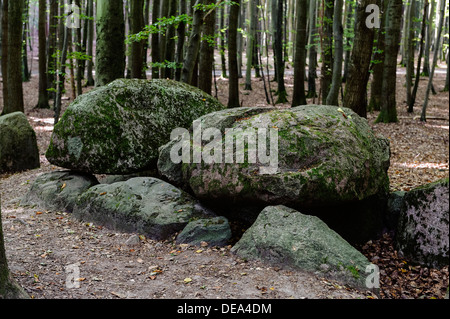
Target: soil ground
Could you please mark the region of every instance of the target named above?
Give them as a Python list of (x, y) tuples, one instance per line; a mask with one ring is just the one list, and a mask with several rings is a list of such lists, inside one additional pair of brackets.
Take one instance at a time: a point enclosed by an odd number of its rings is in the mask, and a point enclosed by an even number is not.
[[(230, 252), (231, 246), (222, 248), (175, 245), (173, 240), (158, 242), (141, 237), (130, 245), (137, 235), (117, 232), (89, 223), (81, 223), (65, 212), (42, 211), (18, 206), (18, 199), (28, 191), (30, 185), (39, 174), (60, 168), (52, 166), (45, 157), (53, 126), (53, 110), (34, 110), (37, 101), (38, 81), (35, 74), (29, 82), (24, 84), (26, 114), (37, 134), (41, 157), (41, 168), (21, 173), (0, 175), (0, 189), (3, 223), (7, 254), (10, 269), (14, 277), (33, 299), (109, 299), (120, 298), (145, 299), (214, 298), (227, 299), (295, 299), (416, 298), (443, 298), (448, 286), (448, 266), (441, 269), (432, 269), (412, 265), (397, 255), (389, 235), (371, 241), (359, 248), (371, 261), (379, 265), (381, 270), (381, 290), (377, 293), (369, 291), (359, 291), (323, 278), (318, 274), (272, 267), (260, 262), (241, 260)], [(428, 115), (431, 119), (424, 123), (415, 118), (419, 115), (427, 81), (422, 77), (415, 114), (406, 113), (404, 75), (398, 75), (398, 103), (399, 123), (387, 124), (374, 124), (377, 113), (369, 113), (368, 120), (374, 130), (390, 139), (392, 154), (390, 171), (391, 190), (407, 190), (449, 175), (449, 125), (448, 92), (442, 92), (445, 80), (445, 68), (441, 66), (434, 82), (438, 94), (430, 96)], [(242, 78), (241, 87), (242, 106), (267, 106), (262, 79), (254, 79), (252, 91), (244, 91), (244, 83)], [(227, 79), (217, 78), (218, 100), (227, 105)], [(289, 97), (292, 97), (293, 79), (288, 75), (286, 81)], [(64, 102), (65, 107), (71, 101), (69, 88), (67, 98)], [(69, 280), (76, 275), (77, 281)]]

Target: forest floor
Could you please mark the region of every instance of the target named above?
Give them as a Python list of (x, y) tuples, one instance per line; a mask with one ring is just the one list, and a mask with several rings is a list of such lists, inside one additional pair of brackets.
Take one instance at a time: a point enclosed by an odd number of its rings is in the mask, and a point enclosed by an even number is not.
[[(122, 298), (143, 299), (214, 298), (229, 299), (239, 298), (246, 299), (293, 299), (418, 298), (444, 298), (449, 282), (448, 266), (438, 269), (416, 266), (401, 258), (394, 249), (392, 238), (387, 235), (358, 247), (372, 262), (379, 265), (381, 272), (381, 287), (380, 292), (360, 291), (344, 286), (311, 273), (268, 266), (261, 262), (243, 261), (230, 252), (230, 246), (222, 248), (176, 245), (171, 240), (160, 242), (142, 238), (134, 245), (129, 245), (129, 240), (134, 234), (120, 233), (95, 225), (80, 222), (65, 212), (40, 211), (19, 206), (18, 201), (28, 190), (35, 178), (42, 173), (60, 169), (49, 164), (44, 155), (48, 146), (53, 126), (53, 110), (34, 110), (37, 101), (38, 83), (37, 76), (33, 76), (30, 82), (24, 84), (26, 114), (37, 134), (41, 158), (41, 168), (13, 175), (0, 175), (0, 189), (4, 232), (9, 266), (14, 277), (33, 299), (103, 299)], [(392, 155), (389, 173), (392, 191), (406, 190), (449, 176), (449, 92), (442, 92), (445, 80), (445, 70), (443, 65), (436, 75), (434, 83), (438, 95), (431, 95), (428, 110), (429, 120), (424, 124), (418, 119), (427, 81), (422, 77), (414, 115), (406, 112), (404, 76), (399, 73), (397, 93), (399, 122), (391, 124), (373, 124), (378, 112), (368, 114), (368, 120), (374, 131), (390, 139)], [(244, 78), (241, 84), (242, 106), (267, 106), (262, 79), (254, 79), (252, 91), (244, 91)], [(217, 78), (218, 100), (227, 105), (227, 80)], [(74, 284), (66, 281), (74, 267), (79, 270), (79, 280)], [(292, 97), (293, 78), (287, 75), (286, 82), (288, 98)], [(65, 106), (70, 102), (69, 98), (63, 101)], [(286, 104), (278, 107), (290, 107)]]

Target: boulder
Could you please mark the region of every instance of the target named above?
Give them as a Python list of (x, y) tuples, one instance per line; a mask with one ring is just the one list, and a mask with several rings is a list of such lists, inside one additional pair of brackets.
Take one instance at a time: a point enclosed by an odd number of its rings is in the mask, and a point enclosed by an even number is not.
[(247, 222), (252, 222), (263, 208), (269, 205), (285, 205), (321, 218), (348, 240), (355, 242), (363, 242), (378, 234), (383, 228), (382, 222), (389, 189), (388, 169), (390, 164), (390, 153), (389, 142), (386, 138), (375, 135), (365, 119), (360, 117), (350, 109), (331, 106), (309, 105), (286, 109), (262, 108), (239, 108), (215, 112), (204, 116), (195, 121), (190, 130), (183, 133), (161, 148), (158, 166), (159, 173), (171, 182), (193, 192), (197, 198), (217, 209), (219, 214), (229, 217), (229, 212), (236, 212), (239, 218), (248, 218)]
[(38, 149), (36, 135), (27, 118), (22, 112), (14, 112), (0, 117), (0, 173), (9, 172), (18, 172), (30, 169), (40, 168), (40, 163), (39, 151)]
[(223, 246), (227, 244), (231, 238), (231, 229), (228, 220), (224, 217), (215, 217), (213, 218), (203, 218), (194, 220), (189, 223), (177, 237), (176, 244), (182, 244), (199, 245), (203, 242), (207, 242), (211, 246)]
[(396, 243), (399, 253), (412, 262), (431, 267), (437, 267), (444, 266), (449, 264), (449, 179), (447, 178), (433, 183), (428, 184), (407, 192), (404, 196), (403, 205), (400, 213), (396, 239)]
[(232, 249), (239, 257), (254, 260), (261, 260), (269, 264), (313, 272), (317, 272), (352, 285), (361, 286), (365, 285), (364, 274), (370, 263), (365, 256), (358, 251), (317, 217), (306, 215), (285, 206), (269, 206), (262, 211), (253, 225), (247, 230), (239, 241)]
[(90, 188), (98, 184), (97, 179), (92, 175), (83, 173), (68, 171), (56, 171), (54, 172), (46, 173), (39, 176), (32, 184), (30, 189), (21, 201), (21, 205), (37, 205), (39, 208), (52, 211), (63, 211), (72, 212), (78, 196)]
[(157, 80), (119, 79), (105, 86), (100, 87), (78, 97), (68, 108), (54, 129), (49, 147), (46, 153), (47, 159), (54, 165), (70, 169), (98, 174), (124, 175), (156, 168), (156, 163), (158, 156), (158, 148), (170, 141), (171, 131), (176, 128), (189, 127), (196, 118), (211, 112), (224, 109), (224, 106), (211, 96), (196, 88), (182, 83), (170, 80)]
[(196, 200), (188, 194), (172, 185), (158, 179), (149, 177), (137, 177), (126, 181), (109, 184), (100, 184), (91, 188), (79, 196), (73, 212), (74, 216), (80, 220), (92, 222), (117, 230), (127, 232), (135, 232), (156, 240), (165, 240), (175, 233), (181, 231), (195, 215)]
[[(194, 154), (199, 148), (202, 156), (201, 161), (194, 155), (189, 162), (174, 163), (173, 154), (183, 149), (180, 140), (175, 139), (161, 148), (158, 166), (160, 173), (174, 183), (185, 184), (200, 198), (229, 199), (241, 201), (257, 201), (269, 204), (282, 204), (294, 206), (314, 206), (340, 204), (357, 200), (361, 200), (380, 193), (388, 193), (389, 185), (388, 171), (390, 160), (389, 141), (375, 135), (366, 121), (349, 109), (341, 109), (331, 106), (319, 106), (309, 105), (288, 109), (276, 110), (268, 108), (241, 108), (216, 112), (201, 117), (191, 131), (181, 137), (183, 143), (189, 141)], [(237, 159), (238, 145), (243, 145), (244, 155), (241, 161)], [(251, 133), (258, 141), (251, 144), (244, 142)], [(202, 135), (201, 145), (196, 143), (195, 136), (201, 129)], [(207, 158), (212, 148), (217, 157)], [(270, 161), (262, 157), (270, 150)], [(210, 134), (216, 134), (212, 143)], [(236, 141), (233, 145), (233, 135)]]

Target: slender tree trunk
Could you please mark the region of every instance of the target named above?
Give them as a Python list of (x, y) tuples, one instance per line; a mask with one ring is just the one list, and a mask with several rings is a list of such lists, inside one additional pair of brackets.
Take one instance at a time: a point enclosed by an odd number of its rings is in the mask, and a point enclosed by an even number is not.
[(420, 80), (420, 74), (422, 57), (424, 49), (424, 41), (426, 36), (425, 31), (426, 33), (426, 28), (427, 14), (429, 6), (429, 2), (430, 1), (426, 0), (424, 2), (424, 11), (423, 15), (421, 33), (421, 37), (419, 47), (418, 63), (417, 64), (416, 75), (414, 83), (414, 87), (412, 91), (411, 98), (411, 100), (408, 106), (408, 111), (409, 113), (413, 113), (418, 87)]
[(357, 7), (356, 17), (355, 34), (352, 53), (349, 65), (349, 73), (347, 78), (343, 105), (346, 107), (350, 108), (362, 117), (367, 117), (367, 85), (370, 75), (369, 70), (372, 54), (374, 35), (374, 29), (366, 27), (366, 20), (368, 13), (366, 13), (366, 7), (370, 4), (376, 3), (376, 0), (362, 0)]
[(397, 59), (399, 48), (402, 14), (403, 13), (402, 6), (402, 0), (390, 0), (388, 7), (388, 15), (386, 21), (385, 50), (385, 59), (383, 75), (383, 85), (382, 89), (383, 93), (381, 108), (381, 110), (376, 122), (380, 122), (389, 123), (398, 121), (396, 105), (396, 81)]
[(245, 90), (252, 90), (252, 86), (251, 75), (253, 63), (254, 52), (256, 33), (256, 18), (257, 20), (256, 11), (256, 1), (249, 1), (248, 5), (249, 7), (248, 12), (249, 10), (249, 19), (248, 32), (247, 41), (246, 56), (247, 58), (246, 73)]
[[(165, 61), (167, 60), (166, 53), (166, 44), (168, 40), (167, 29), (162, 33), (159, 38), (160, 44), (159, 49), (160, 47), (160, 62), (161, 62), (165, 65)], [(162, 18), (168, 18), (168, 15), (170, 7), (170, 1), (172, 0), (162, 0), (160, 11), (161, 9), (160, 16)], [(160, 76), (164, 78), (166, 70), (166, 65), (160, 70)]]
[[(176, 32), (175, 28), (172, 24), (168, 26), (167, 35), (166, 46), (165, 50), (166, 54), (165, 59), (166, 61), (171, 62), (175, 61), (175, 46), (176, 44), (174, 39)], [(178, 0), (169, 0), (169, 10), (168, 17), (176, 16), (177, 12), (177, 8)], [(165, 78), (174, 79), (174, 69), (172, 68), (166, 67), (164, 76)]]
[(4, 105), (3, 114), (7, 114), (15, 112), (24, 112), (23, 92), (22, 81), (22, 47), (23, 23), (22, 19), (24, 2), (20, 0), (8, 2), (8, 12), (7, 55), (7, 95), (7, 103)]
[(415, 0), (410, 0), (409, 15), (407, 21), (407, 37), (408, 39), (406, 43), (407, 47), (406, 48), (406, 94), (407, 104), (410, 105), (412, 98), (412, 89), (411, 91), (413, 77), (415, 60), (414, 55), (415, 54), (414, 49), (414, 37), (415, 33), (414, 31), (413, 24), (415, 17)]
[(5, 244), (2, 225), (1, 200), (0, 197), (0, 299), (28, 299), (29, 297), (27, 293), (18, 284), (14, 279), (11, 274), (8, 267), (7, 259), (5, 249)]
[[(180, 81), (181, 75), (181, 67), (180, 67), (183, 62), (184, 56), (184, 48), (186, 33), (186, 24), (185, 22), (181, 22), (177, 30), (178, 39), (177, 46), (176, 59), (177, 67), (175, 73), (175, 77), (176, 81)], [(180, 0), (180, 15), (186, 14), (186, 0)]]
[[(79, 58), (78, 58), (74, 61), (76, 61), (76, 92), (78, 96), (83, 94), (82, 89), (83, 69), (83, 60)], [(75, 29), (75, 51), (79, 53), (79, 54), (83, 54), (82, 42), (81, 23), (80, 24), (80, 28)], [(81, 1), (79, 0), (75, 0), (75, 3), (81, 11)]]
[[(160, 36), (159, 33), (153, 33), (151, 39), (151, 46), (152, 64), (153, 62), (152, 71), (152, 79), (158, 79), (160, 74), (160, 70), (158, 66), (156, 66), (156, 63), (160, 62), (161, 57), (160, 56), (160, 44), (159, 40)], [(160, 16), (159, 11), (160, 13), (160, 4), (161, 0), (153, 0), (152, 13), (152, 23), (155, 24)]]
[[(144, 41), (142, 40), (137, 42), (133, 42), (131, 45), (130, 64), (131, 78), (141, 79), (145, 78), (144, 63)], [(144, 26), (144, 17), (143, 13), (144, 1), (142, 0), (130, 0), (131, 22), (131, 28), (130, 33), (134, 34), (138, 33), (143, 30)]]
[(36, 108), (49, 108), (48, 86), (47, 79), (46, 46), (47, 42), (46, 31), (46, 0), (39, 0), (39, 37), (39, 92), (38, 103)]
[(56, 55), (57, 45), (58, 23), (57, 14), (58, 16), (58, 0), (50, 0), (49, 5), (49, 27), (47, 59), (47, 67), (48, 71), (47, 75), (48, 77), (48, 84), (47, 88), (52, 90), (48, 92), (49, 98), (53, 99), (55, 98), (56, 82), (56, 76), (57, 62)]
[(431, 0), (431, 7), (428, 16), (426, 35), (425, 45), (424, 52), (424, 60), (423, 69), (421, 75), (424, 76), (429, 76), (430, 72), (430, 66), (429, 62), (430, 58), (430, 52), (432, 43), (433, 31), (433, 23), (435, 15), (436, 1), (437, 0)]
[(62, 40), (61, 38), (62, 44), (62, 48), (60, 64), (60, 69), (58, 74), (57, 90), (54, 105), (54, 112), (55, 110), (54, 118), (54, 122), (55, 126), (58, 123), (61, 111), (62, 95), (64, 89), (65, 75), (66, 65), (67, 53), (69, 45), (69, 32), (67, 27), (64, 27), (64, 32)]
[(88, 31), (87, 50), (87, 54), (90, 58), (87, 62), (87, 81), (86, 86), (93, 86), (95, 85), (95, 81), (93, 75), (93, 70), (94, 66), (93, 61), (94, 57), (93, 56), (93, 51), (94, 29), (94, 9), (93, 0), (87, 0), (88, 2), (88, 14), (87, 14), (91, 19), (88, 20)]
[(1, 114), (6, 114), (5, 108), (8, 104), (8, 74), (7, 70), (8, 64), (8, 49), (9, 51), (8, 44), (8, 8), (9, 8), (8, 4), (9, 0), (3, 0), (2, 9), (2, 55), (1, 63), (2, 71), (2, 78), (3, 104), (4, 108)]
[(316, 37), (317, 28), (316, 25), (316, 5), (317, 1), (311, 0), (309, 2), (309, 43), (308, 66), (308, 91), (307, 98), (314, 98), (318, 95), (316, 93), (317, 63)]
[(381, 106), (383, 75), (385, 54), (385, 22), (387, 14), (386, 13), (387, 5), (389, 0), (382, 0), (383, 14), (380, 28), (377, 33), (376, 50), (373, 59), (374, 60), (372, 70), (373, 68), (373, 76), (371, 86), (371, 93), (368, 108), (369, 111), (380, 111)]
[(241, 2), (241, 0), (239, 0), (234, 2), (236, 4), (231, 5), (229, 21), (228, 53), (229, 75), (229, 93), (228, 108), (234, 108), (240, 106), (239, 101), (239, 77), (238, 70), (237, 47), (237, 37), (238, 19)]
[(223, 78), (227, 78), (227, 69), (226, 65), (227, 65), (226, 57), (225, 53), (226, 47), (225, 39), (226, 37), (224, 29), (225, 27), (225, 14), (226, 10), (224, 5), (221, 10), (220, 17), (220, 52), (221, 60), (222, 72), (221, 77)]
[(305, 67), (306, 53), (305, 49), (307, 32), (306, 33), (307, 17), (307, 11), (308, 9), (306, 0), (297, 0), (296, 3), (297, 10), (296, 15), (297, 20), (296, 31), (295, 49), (294, 64), (294, 82), (292, 106), (293, 107), (307, 104), (304, 86), (305, 78)]
[[(350, 36), (346, 36), (345, 52), (344, 65), (344, 72), (342, 80), (343, 83), (346, 83), (347, 78), (348, 74), (348, 67), (350, 59), (351, 53), (351, 42), (353, 41)], [(346, 13), (345, 17), (346, 21), (346, 30), (350, 30), (353, 26), (354, 19), (353, 18), (353, 2), (351, 1), (346, 1)]]
[(333, 55), (332, 49), (333, 47), (332, 26), (334, 7), (333, 1), (327, 0), (323, 0), (322, 10), (322, 25), (320, 35), (321, 33), (321, 57), (322, 61), (321, 72), (321, 97), (324, 104), (329, 92), (332, 81), (333, 67)]
[(27, 0), (16, 0), (19, 1), (23, 1), (23, 13), (22, 20), (23, 18), (22, 39), (22, 50), (21, 54), (22, 60), (22, 82), (29, 82), (31, 78), (31, 74), (30, 69), (28, 63), (28, 48), (27, 43), (29, 36), (29, 1)]
[(440, 39), (442, 31), (446, 2), (446, 0), (441, 0), (440, 13), (439, 24), (437, 29), (438, 33), (436, 39), (433, 61), (430, 74), (429, 77), (429, 81), (426, 93), (422, 110), (421, 119), (422, 122), (426, 121), (426, 114), (429, 98), (429, 94), (432, 88), (433, 79), (436, 65), (437, 65), (439, 52), (439, 47), (438, 43), (440, 42)]
[[(190, 84), (191, 83), (199, 52), (201, 40), (201, 33), (203, 12), (202, 8), (197, 8), (194, 13), (193, 24), (188, 46), (183, 65), (181, 76), (181, 82)], [(204, 4), (203, 0), (197, 0), (195, 4)]]
[(103, 86), (119, 78), (123, 78), (125, 67), (125, 46), (124, 42), (125, 36), (125, 28), (123, 8), (123, 4), (122, 0), (97, 0), (97, 35), (96, 58), (96, 86)]
[[(203, 29), (203, 33), (199, 58), (199, 83), (198, 87), (205, 92), (211, 95), (212, 91), (212, 75), (214, 63), (214, 37), (215, 31), (216, 11), (215, 9), (207, 12), (208, 15), (204, 17)], [(215, 0), (206, 0), (206, 5), (210, 5), (215, 3)]]
[[(332, 80), (331, 88), (327, 97), (326, 104), (338, 106), (339, 104), (338, 100), (339, 92), (342, 82), (342, 68), (344, 48), (343, 47), (343, 35), (342, 18), (343, 0), (336, 0), (334, 7), (333, 30), (333, 34), (335, 45), (334, 56), (334, 60)], [(372, 33), (372, 41), (373, 39), (373, 31)]]
[(280, 104), (288, 102), (287, 97), (287, 92), (285, 86), (284, 76), (285, 72), (285, 62), (283, 56), (283, 6), (284, 0), (277, 0), (276, 13), (272, 14), (276, 20), (273, 24), (275, 28), (274, 33), (274, 52), (276, 64), (276, 76), (278, 87), (277, 94), (278, 92), (278, 97), (276, 103)]

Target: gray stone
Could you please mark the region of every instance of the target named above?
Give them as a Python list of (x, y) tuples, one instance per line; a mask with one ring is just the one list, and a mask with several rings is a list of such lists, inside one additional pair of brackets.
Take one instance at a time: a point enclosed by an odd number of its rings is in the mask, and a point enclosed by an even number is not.
[(403, 206), (400, 214), (397, 235), (397, 248), (400, 254), (411, 260), (413, 262), (432, 267), (437, 267), (444, 266), (449, 264), (449, 180), (448, 178), (417, 188), (405, 193)]
[(157, 80), (119, 79), (80, 96), (69, 106), (54, 129), (49, 147), (46, 153), (47, 159), (53, 164), (65, 168), (99, 174), (124, 175), (156, 168), (159, 147), (170, 141), (170, 135), (173, 129), (178, 128), (189, 127), (195, 119), (210, 112), (224, 109), (223, 105), (211, 96), (196, 88), (182, 83), (170, 80)]
[(40, 168), (40, 161), (39, 152), (37, 144), (36, 135), (27, 118), (22, 112), (14, 112), (0, 117), (0, 173), (9, 172), (18, 172), (30, 169)]
[(177, 237), (176, 243), (180, 244), (184, 244), (199, 245), (203, 242), (207, 242), (211, 246), (222, 246), (226, 245), (229, 241), (231, 237), (231, 231), (230, 226), (228, 220), (224, 217), (216, 217), (212, 218), (204, 218), (195, 220), (190, 222)]
[[(239, 108), (211, 113), (198, 119), (203, 132), (208, 129), (219, 129), (222, 135), (215, 140), (222, 154), (218, 161), (195, 163), (174, 163), (171, 159), (171, 152), (181, 147), (180, 139), (171, 141), (160, 149), (158, 169), (170, 182), (190, 188), (199, 199), (208, 199), (241, 202), (253, 201), (268, 205), (281, 204), (293, 207), (302, 206), (333, 205), (362, 200), (381, 193), (387, 194), (389, 189), (388, 169), (390, 162), (389, 140), (374, 134), (367, 122), (349, 109), (326, 106), (309, 105), (288, 109), (278, 110), (270, 108)], [(247, 132), (256, 132), (258, 128), (265, 129), (268, 136), (270, 130), (276, 130), (278, 142), (278, 165), (273, 173), (265, 174), (264, 170), (270, 163), (264, 164), (259, 154), (256, 161), (250, 161), (247, 156), (252, 147), (245, 147), (245, 160), (238, 164), (235, 158), (232, 164), (225, 161), (227, 137), (233, 128), (237, 142), (244, 143)], [(200, 151), (205, 151), (205, 147), (211, 147), (209, 136), (202, 142)], [(191, 148), (199, 147), (193, 140), (194, 130), (193, 126), (190, 138)], [(269, 152), (268, 138), (262, 142)], [(181, 138), (186, 140), (187, 133)]]
[(74, 216), (84, 221), (90, 221), (119, 231), (139, 233), (156, 240), (168, 239), (173, 234), (182, 230), (195, 215), (195, 208), (196, 200), (188, 194), (172, 185), (158, 179), (149, 177), (140, 177), (130, 179), (124, 182), (119, 182), (107, 185), (101, 184), (91, 188), (79, 196), (73, 212)]
[(232, 249), (240, 258), (261, 260), (270, 264), (308, 271), (317, 272), (355, 286), (365, 286), (365, 271), (370, 262), (358, 251), (317, 217), (302, 214), (295, 210), (280, 205), (266, 207), (260, 214), (255, 222), (244, 234), (240, 240)]
[(36, 205), (41, 208), (47, 210), (72, 212), (78, 196), (91, 187), (98, 184), (97, 180), (93, 175), (69, 171), (56, 171), (54, 172), (46, 173), (39, 176), (32, 184), (28, 192), (21, 201), (21, 205)]

